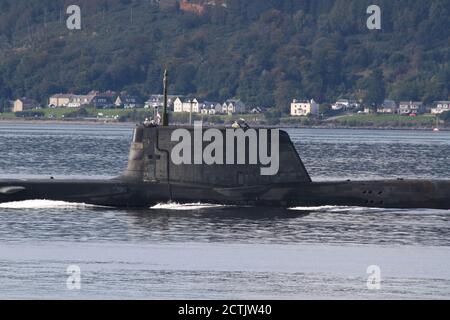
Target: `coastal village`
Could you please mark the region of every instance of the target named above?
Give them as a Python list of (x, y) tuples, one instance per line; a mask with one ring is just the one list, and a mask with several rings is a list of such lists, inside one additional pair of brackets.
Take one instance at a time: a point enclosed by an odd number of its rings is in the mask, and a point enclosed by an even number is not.
[[(79, 110), (85, 108), (92, 108), (98, 110), (97, 117), (102, 117), (102, 110), (111, 109), (135, 110), (140, 109), (146, 110), (155, 114), (163, 107), (163, 96), (159, 94), (150, 95), (146, 100), (136, 95), (131, 95), (124, 92), (118, 93), (112, 91), (100, 92), (95, 90), (83, 95), (68, 93), (54, 94), (48, 98), (47, 105), (43, 105), (34, 99), (23, 97), (10, 102), (11, 112), (18, 116), (31, 116), (35, 118), (40, 116), (39, 110), (50, 109)], [(341, 115), (368, 115), (372, 114), (383, 115), (396, 115), (408, 117), (415, 117), (426, 114), (436, 116), (450, 111), (450, 101), (438, 101), (428, 104), (418, 101), (401, 101), (385, 100), (382, 104), (375, 106), (366, 106), (356, 100), (346, 99), (340, 99), (330, 104), (319, 104), (313, 99), (293, 99), (290, 105), (290, 118), (294, 119), (303, 117), (316, 118), (335, 117)], [(238, 99), (228, 99), (224, 101), (210, 101), (195, 97), (189, 97), (181, 95), (170, 95), (168, 101), (169, 111), (178, 114), (190, 114), (206, 116), (259, 114), (263, 115), (273, 109), (260, 106), (251, 106)]]
[[(111, 91), (104, 92), (92, 91), (85, 95), (69, 94), (56, 94), (49, 97), (47, 106), (43, 106), (36, 100), (24, 97), (11, 102), (11, 112), (18, 113), (34, 110), (38, 111), (45, 108), (56, 109), (60, 108), (73, 109), (87, 108), (89, 107), (99, 109), (150, 109), (153, 111), (163, 107), (164, 99), (163, 95), (158, 94), (152, 95), (145, 101), (140, 97), (123, 93), (117, 94)], [(218, 102), (202, 100), (194, 97), (187, 97), (180, 95), (170, 95), (168, 101), (169, 110), (175, 113), (188, 113), (210, 115), (222, 114), (227, 115), (253, 113), (261, 113), (264, 109), (257, 107), (248, 109), (245, 103), (238, 99), (228, 99), (223, 102)]]

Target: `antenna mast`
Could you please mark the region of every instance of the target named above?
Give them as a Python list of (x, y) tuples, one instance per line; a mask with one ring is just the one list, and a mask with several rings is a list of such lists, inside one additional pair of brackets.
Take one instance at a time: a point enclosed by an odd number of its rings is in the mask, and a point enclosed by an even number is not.
[(169, 122), (167, 109), (168, 101), (168, 72), (169, 71), (165, 70), (164, 75), (164, 100), (163, 109), (162, 122), (162, 126), (168, 126)]

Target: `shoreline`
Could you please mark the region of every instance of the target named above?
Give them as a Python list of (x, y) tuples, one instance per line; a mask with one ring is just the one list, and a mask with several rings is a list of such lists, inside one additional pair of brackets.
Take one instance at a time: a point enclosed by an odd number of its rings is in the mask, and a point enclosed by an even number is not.
[(132, 126), (135, 124), (132, 122), (127, 122), (107, 121), (85, 120), (41, 120), (9, 119), (0, 119), (0, 124), (56, 124), (79, 125), (117, 125), (128, 126)]
[[(326, 125), (307, 125), (280, 124), (278, 125), (258, 125), (258, 127), (267, 128), (305, 129), (334, 129), (349, 130), (353, 129), (358, 130), (386, 130), (409, 131), (433, 131), (434, 127), (408, 127), (386, 126), (381, 127), (375, 126), (352, 126)], [(32, 119), (28, 120), (24, 119), (0, 119), (0, 124), (27, 124), (40, 125), (38, 124), (46, 125), (50, 124), (67, 125), (96, 125), (111, 126), (111, 125), (127, 127), (132, 127), (136, 125), (136, 122), (122, 122), (116, 121), (94, 120), (36, 120)], [(450, 132), (450, 127), (440, 128), (440, 132)], [(182, 123), (173, 123), (173, 125), (179, 126), (188, 125)], [(223, 124), (219, 125), (215, 124), (207, 124), (205, 125), (218, 126), (223, 126)]]

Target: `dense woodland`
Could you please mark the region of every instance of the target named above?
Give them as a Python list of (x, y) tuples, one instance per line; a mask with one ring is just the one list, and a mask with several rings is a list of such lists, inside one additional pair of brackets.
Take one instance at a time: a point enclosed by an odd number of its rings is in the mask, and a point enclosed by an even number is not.
[[(207, 6), (203, 16), (183, 11), (176, 5), (161, 6), (150, 0), (0, 0), (0, 109), (10, 99), (26, 96), (45, 101), (50, 94), (62, 92), (86, 93), (91, 90), (105, 90), (126, 91), (144, 96), (162, 91), (161, 82), (162, 70), (167, 67), (171, 75), (170, 93), (175, 94), (194, 95), (211, 100), (221, 100), (236, 97), (252, 105), (276, 107), (285, 113), (292, 98), (313, 98), (322, 103), (332, 102), (341, 97), (360, 99), (367, 103), (376, 102), (385, 97), (397, 100), (421, 100), (427, 102), (450, 99), (450, 0), (223, 0), (227, 5)], [(66, 26), (66, 7), (76, 1), (82, 9), (82, 30), (68, 30)], [(382, 8), (382, 30), (367, 30), (367, 6), (375, 3)]]

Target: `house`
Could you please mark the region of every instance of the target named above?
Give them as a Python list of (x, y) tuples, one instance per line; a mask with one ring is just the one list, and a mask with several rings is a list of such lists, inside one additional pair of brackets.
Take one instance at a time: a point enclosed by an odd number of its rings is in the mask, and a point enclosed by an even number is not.
[(222, 108), (221, 113), (226, 114), (245, 113), (246, 111), (246, 107), (244, 103), (241, 100), (237, 99), (230, 99), (228, 100), (222, 104)]
[(434, 114), (442, 114), (442, 113), (450, 111), (450, 101), (438, 101), (434, 103), (435, 107), (431, 109), (431, 113)]
[[(145, 103), (144, 108), (148, 109), (151, 108), (162, 108), (164, 104), (164, 95), (156, 94), (155, 95), (151, 95), (147, 101)], [(174, 105), (174, 101), (175, 101), (177, 97), (183, 98), (183, 96), (178, 96), (168, 95), (168, 109), (172, 109)]]
[(216, 112), (215, 108), (209, 109), (211, 108), (205, 108), (201, 109), (201, 114), (206, 115), (215, 115), (216, 113)]
[(109, 108), (114, 106), (115, 99), (114, 99), (116, 95), (113, 91), (109, 91), (102, 93), (97, 92), (93, 91), (88, 94), (89, 95), (94, 95), (94, 96), (90, 104), (94, 107), (97, 108)]
[(221, 107), (221, 104), (217, 102), (205, 101), (202, 104), (201, 113), (205, 115), (215, 115), (217, 112), (217, 108), (218, 106)]
[(364, 114), (373, 114), (374, 112), (373, 108), (366, 106), (365, 106), (363, 111), (361, 112)]
[(319, 111), (319, 106), (313, 99), (309, 101), (302, 101), (294, 99), (292, 103), (291, 104), (291, 116), (300, 116), (317, 115)]
[(69, 104), (74, 95), (75, 94), (65, 94), (59, 93), (61, 94), (56, 94), (49, 97), (49, 101), (48, 106), (50, 108), (63, 108), (68, 107)]
[(343, 99), (341, 99), (337, 101), (331, 106), (332, 110), (337, 111), (343, 111), (360, 107), (360, 104), (353, 100)]
[[(97, 108), (106, 108), (114, 106), (114, 103), (116, 95), (113, 91), (107, 91), (103, 93), (96, 91), (92, 91), (85, 95), (69, 94), (58, 94), (52, 95), (49, 99), (48, 107), (53, 108), (61, 108), (65, 107), (70, 108), (78, 108), (89, 105), (93, 106)], [(132, 98), (126, 103), (133, 105)]]
[(93, 98), (94, 100), (95, 94), (93, 93), (91, 93), (87, 95), (72, 95), (67, 106), (69, 108), (80, 108), (83, 106), (91, 105)]
[(263, 109), (260, 107), (255, 107), (251, 109), (250, 112), (252, 114), (259, 114), (263, 113)]
[(346, 110), (348, 109), (350, 104), (348, 100), (344, 99), (339, 99), (341, 100), (336, 101), (336, 103), (335, 103), (331, 106), (332, 110), (337, 111)]
[(405, 115), (422, 114), (425, 112), (425, 108), (422, 102), (415, 102), (412, 101), (408, 102), (400, 102), (398, 111), (400, 115)]
[(397, 113), (397, 106), (395, 101), (391, 100), (385, 100), (377, 109), (377, 113), (386, 114), (393, 114)]
[(174, 112), (177, 113), (185, 112), (190, 113), (192, 110), (192, 113), (200, 113), (203, 105), (195, 98), (191, 99), (185, 99), (185, 100), (179, 97), (177, 97), (174, 102)]
[(24, 97), (14, 101), (12, 112), (22, 112), (28, 110), (36, 109), (40, 109), (41, 107), (40, 103), (33, 99), (32, 99)]
[(118, 107), (122, 107), (126, 109), (130, 109), (139, 108), (143, 106), (140, 97), (122, 94), (117, 97), (117, 98), (115, 102), (115, 106)]
[(180, 97), (177, 97), (174, 102), (174, 111), (175, 113), (179, 113), (183, 112), (183, 102)]
[(223, 112), (222, 111), (223, 108), (221, 103), (218, 103), (216, 104), (214, 110), (215, 108), (215, 114), (219, 114)]

